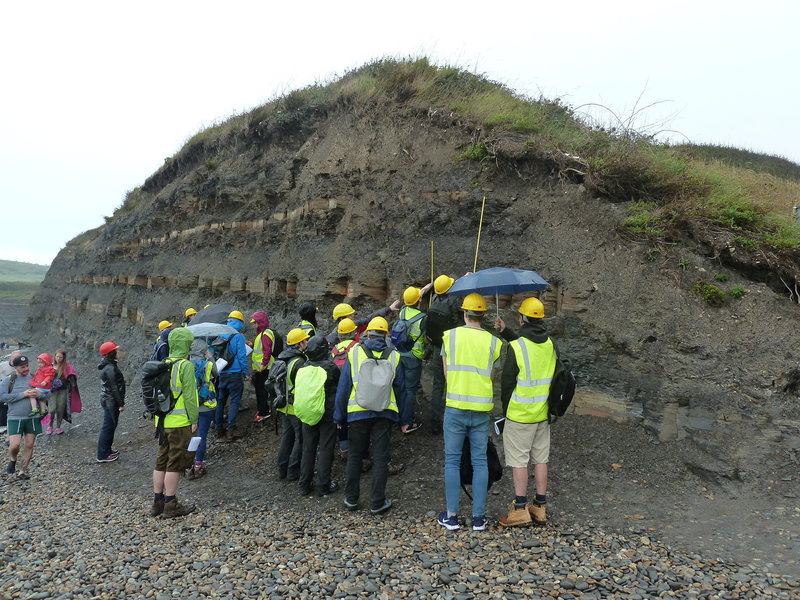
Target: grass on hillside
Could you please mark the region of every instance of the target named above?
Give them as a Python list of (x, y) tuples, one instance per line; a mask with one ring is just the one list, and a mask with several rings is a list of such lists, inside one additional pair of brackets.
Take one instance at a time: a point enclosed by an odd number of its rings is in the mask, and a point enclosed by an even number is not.
[(40, 283), (20, 282), (0, 282), (0, 298), (16, 300), (31, 300), (40, 287)]
[(44, 278), (49, 268), (49, 266), (23, 262), (4, 260), (0, 260), (0, 282), (23, 282), (39, 284)]
[[(207, 169), (217, 165), (226, 142), (268, 125), (275, 133), (300, 131), (310, 116), (343, 107), (366, 111), (373, 107), (399, 106), (412, 114), (428, 114), (432, 111), (447, 111), (482, 128), (483, 141), (502, 130), (524, 136), (533, 156), (548, 156), (563, 171), (576, 172), (593, 192), (610, 199), (635, 201), (632, 215), (624, 224), (639, 234), (657, 237), (691, 219), (702, 219), (714, 226), (733, 230), (748, 248), (794, 249), (800, 246), (800, 230), (792, 218), (792, 207), (800, 198), (800, 167), (783, 159), (709, 146), (668, 146), (655, 143), (652, 138), (629, 128), (613, 132), (590, 127), (577, 117), (572, 108), (556, 100), (526, 98), (497, 83), (457, 68), (433, 66), (424, 58), (413, 60), (380, 60), (361, 67), (328, 84), (319, 84), (296, 90), (265, 105), (196, 133), (163, 168), (202, 149)], [(119, 212), (126, 212), (151, 197), (138, 188), (128, 194)], [(483, 160), (488, 155), (488, 146), (475, 143), (460, 159)]]

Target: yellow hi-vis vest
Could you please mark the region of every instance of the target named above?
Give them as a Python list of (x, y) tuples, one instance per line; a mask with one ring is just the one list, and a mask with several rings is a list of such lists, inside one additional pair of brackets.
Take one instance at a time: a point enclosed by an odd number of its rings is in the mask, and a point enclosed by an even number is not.
[[(185, 396), (194, 393), (196, 402), (197, 390), (193, 366), (192, 369), (192, 377), (190, 382), (183, 383), (180, 374), (181, 366), (189, 361), (182, 359), (167, 359), (167, 362), (171, 363), (170, 374), (170, 386), (173, 396), (177, 399), (173, 410), (164, 417), (164, 428), (176, 428), (191, 425), (185, 405)], [(159, 417), (154, 417), (154, 423), (157, 427), (159, 421)]]
[(490, 412), (493, 407), (493, 386), (491, 376), (494, 363), (501, 355), (502, 341), (484, 329), (466, 326), (462, 326), (443, 332), (443, 350), (445, 354), (446, 374), (446, 407), (479, 412)]
[(510, 342), (510, 346), (513, 348), (518, 369), (517, 382), (509, 401), (506, 416), (509, 420), (521, 423), (537, 423), (548, 419), (548, 397), (551, 384), (556, 365), (556, 357), (552, 340), (548, 338), (547, 342), (537, 343), (521, 336), (516, 340)]
[[(351, 391), (348, 401), (347, 412), (352, 413), (368, 410), (361, 407), (356, 401), (356, 394), (359, 381), (359, 371), (362, 364), (365, 360), (379, 357), (382, 353), (380, 352), (376, 353), (370, 350), (367, 350), (359, 343), (352, 348), (349, 352), (348, 358), (350, 362), (352, 384)], [(387, 358), (393, 369), (393, 382), (396, 375), (398, 366), (400, 362), (400, 355), (396, 350), (392, 350), (389, 354)], [(386, 409), (399, 414), (394, 388), (392, 384), (390, 395), (390, 401)]]
[[(425, 318), (424, 316), (411, 324), (409, 333), (414, 342), (412, 349), (408, 352), (402, 354), (406, 356), (412, 355), (421, 360), (424, 358), (426, 345), (424, 333), (422, 330), (422, 323)], [(408, 305), (400, 310), (398, 318), (409, 321), (423, 312)]]
[(287, 403), (285, 407), (275, 409), (278, 411), (290, 415), (295, 415), (294, 402), (294, 382), (292, 378), (292, 370), (297, 361), (305, 360), (300, 356), (291, 358), (287, 364), (286, 382), (287, 386)]
[[(251, 369), (255, 372), (257, 372), (263, 361), (263, 343), (262, 336), (266, 334), (271, 341), (273, 350), (275, 347), (275, 339), (274, 334), (271, 329), (268, 328), (256, 336), (253, 349), (250, 355), (251, 363)], [(271, 354), (267, 366), (267, 371), (276, 358)]]

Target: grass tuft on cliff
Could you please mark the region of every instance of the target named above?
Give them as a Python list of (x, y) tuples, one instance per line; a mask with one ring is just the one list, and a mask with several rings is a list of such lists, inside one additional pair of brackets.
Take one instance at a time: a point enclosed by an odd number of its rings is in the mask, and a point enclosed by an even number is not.
[[(549, 160), (565, 178), (582, 182), (593, 192), (612, 201), (633, 201), (632, 215), (622, 223), (634, 233), (653, 238), (679, 235), (689, 221), (712, 230), (718, 228), (731, 232), (745, 250), (787, 251), (800, 247), (800, 227), (793, 221), (792, 207), (800, 197), (800, 166), (780, 157), (771, 157), (733, 148), (689, 144), (670, 147), (632, 129), (609, 131), (589, 126), (577, 116), (572, 108), (558, 100), (526, 98), (498, 83), (456, 67), (432, 65), (426, 58), (376, 60), (326, 84), (317, 84), (291, 92), (267, 104), (200, 131), (150, 179), (159, 181), (159, 173), (175, 168), (183, 160), (199, 156), (209, 170), (219, 162), (219, 153), (228, 140), (256, 133), (261, 137), (302, 133), (310, 118), (343, 108), (366, 112), (373, 109), (398, 110), (420, 116), (442, 115), (472, 131), (473, 139), (467, 150), (453, 160), (503, 159), (492, 154), (491, 139), (507, 133), (522, 137), (532, 159)], [(119, 212), (125, 213), (158, 188), (147, 183), (128, 194)]]

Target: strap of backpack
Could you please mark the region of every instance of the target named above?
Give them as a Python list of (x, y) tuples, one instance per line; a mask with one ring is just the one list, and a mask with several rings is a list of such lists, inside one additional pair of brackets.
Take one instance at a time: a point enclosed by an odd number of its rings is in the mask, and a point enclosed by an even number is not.
[(12, 390), (18, 375), (15, 370), (15, 372), (9, 375), (9, 379), (7, 393), (11, 393)]

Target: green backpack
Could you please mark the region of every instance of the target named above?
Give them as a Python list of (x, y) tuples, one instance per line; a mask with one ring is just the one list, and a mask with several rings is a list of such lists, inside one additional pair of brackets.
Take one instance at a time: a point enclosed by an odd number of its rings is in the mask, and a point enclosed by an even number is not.
[(310, 426), (316, 425), (322, 418), (325, 408), (325, 387), (328, 377), (327, 371), (323, 367), (316, 365), (305, 365), (298, 370), (295, 378), (294, 393), (294, 408), (295, 416), (302, 422)]

